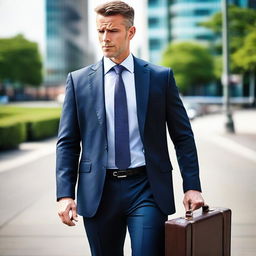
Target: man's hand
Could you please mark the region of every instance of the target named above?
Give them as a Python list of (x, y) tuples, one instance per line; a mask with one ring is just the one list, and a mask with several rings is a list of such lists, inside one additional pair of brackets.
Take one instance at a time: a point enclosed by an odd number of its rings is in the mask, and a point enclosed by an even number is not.
[(202, 196), (201, 197), (201, 192), (194, 190), (189, 190), (185, 193), (183, 203), (186, 211), (190, 210), (194, 211), (194, 210), (198, 209), (204, 205), (204, 200)]
[(58, 214), (61, 219), (61, 221), (65, 224), (69, 226), (75, 226), (75, 225), (74, 221), (78, 221), (75, 201), (71, 198), (62, 198), (57, 202), (58, 210)]

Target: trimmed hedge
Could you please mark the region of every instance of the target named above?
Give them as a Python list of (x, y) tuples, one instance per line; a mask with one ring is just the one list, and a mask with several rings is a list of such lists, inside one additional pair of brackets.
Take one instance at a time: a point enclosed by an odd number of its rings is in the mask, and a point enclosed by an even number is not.
[(28, 140), (33, 141), (55, 136), (57, 135), (59, 123), (61, 108), (28, 108), (22, 107), (2, 106), (0, 109), (0, 150), (10, 149), (17, 148), (20, 143)]
[(26, 127), (25, 123), (15, 123), (7, 125), (1, 126), (0, 127), (0, 150), (7, 149), (17, 148), (19, 144), (25, 141), (26, 141)]
[(28, 122), (26, 123), (27, 131), (27, 140), (34, 141), (34, 140), (38, 140), (53, 136), (56, 136), (57, 134), (59, 123), (59, 118), (52, 118), (50, 119), (40, 120)]

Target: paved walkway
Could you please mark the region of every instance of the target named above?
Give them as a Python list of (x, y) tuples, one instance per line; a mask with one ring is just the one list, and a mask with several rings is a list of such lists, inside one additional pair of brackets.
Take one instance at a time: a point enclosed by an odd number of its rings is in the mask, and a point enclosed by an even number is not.
[(55, 146), (56, 142), (56, 138), (50, 138), (52, 139), (47, 139), (42, 141), (36, 142), (29, 142), (21, 143), (18, 149), (13, 150), (9, 150), (2, 152), (0, 152), (0, 173), (3, 172), (10, 170), (18, 166), (26, 164), (41, 158), (48, 155), (53, 154), (56, 150)]
[(193, 128), (195, 132), (196, 137), (207, 137), (207, 139), (214, 143), (232, 151), (240, 156), (242, 155), (247, 158), (255, 162), (256, 162), (256, 110), (238, 110), (233, 113), (233, 117), (235, 130), (234, 134), (226, 132), (224, 124), (225, 120), (225, 115), (215, 114), (196, 119), (192, 123)]

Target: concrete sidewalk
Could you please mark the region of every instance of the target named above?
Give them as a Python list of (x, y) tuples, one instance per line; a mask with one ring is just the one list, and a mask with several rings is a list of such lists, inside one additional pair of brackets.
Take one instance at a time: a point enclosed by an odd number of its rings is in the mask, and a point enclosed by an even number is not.
[[(248, 136), (256, 136), (256, 109), (243, 109), (239, 110), (235, 110), (232, 115), (235, 129), (235, 133), (231, 135), (225, 131), (224, 123), (226, 118), (224, 114), (219, 113), (207, 115), (205, 116), (199, 117), (192, 122), (193, 128), (201, 131), (205, 129), (205, 134), (209, 135), (210, 134), (215, 134), (219, 135), (228, 136), (232, 139), (236, 140), (236, 136), (240, 136), (246, 138), (248, 134)], [(256, 150), (256, 146), (252, 142), (247, 144), (247, 139), (243, 140), (240, 140), (240, 143), (245, 145)]]
[(234, 111), (233, 116), (235, 131), (235, 133), (227, 133), (224, 126), (225, 118), (224, 114), (214, 114), (198, 118), (193, 121), (192, 124), (196, 139), (203, 137), (208, 139), (217, 144), (232, 151), (237, 154), (242, 155), (253, 161), (256, 161), (256, 112), (255, 108), (250, 110), (238, 110)]
[(52, 154), (56, 151), (56, 138), (51, 138), (46, 140), (31, 142), (25, 142), (20, 144), (18, 149), (8, 150), (0, 152), (0, 173), (3, 172), (10, 170), (16, 167), (36, 160), (42, 157)]

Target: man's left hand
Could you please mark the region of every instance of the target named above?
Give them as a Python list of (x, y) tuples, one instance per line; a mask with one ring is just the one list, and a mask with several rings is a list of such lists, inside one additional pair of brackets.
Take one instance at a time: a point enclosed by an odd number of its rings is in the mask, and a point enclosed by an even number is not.
[(190, 210), (194, 211), (194, 210), (198, 209), (204, 205), (204, 200), (201, 194), (201, 192), (194, 190), (189, 190), (185, 192), (183, 203), (186, 211)]

